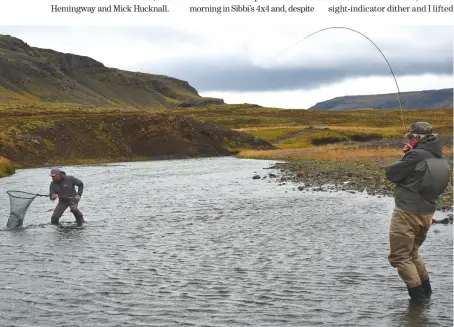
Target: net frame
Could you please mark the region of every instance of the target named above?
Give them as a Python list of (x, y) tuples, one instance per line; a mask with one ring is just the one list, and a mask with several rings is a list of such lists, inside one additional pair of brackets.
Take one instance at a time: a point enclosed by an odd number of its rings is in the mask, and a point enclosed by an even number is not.
[(39, 196), (46, 196), (48, 195), (36, 194), (28, 192), (13, 190), (9, 190), (5, 192), (9, 195), (10, 203), (10, 211), (8, 220), (7, 225), (8, 228), (17, 228), (22, 226), (25, 217), (29, 207), (35, 198)]

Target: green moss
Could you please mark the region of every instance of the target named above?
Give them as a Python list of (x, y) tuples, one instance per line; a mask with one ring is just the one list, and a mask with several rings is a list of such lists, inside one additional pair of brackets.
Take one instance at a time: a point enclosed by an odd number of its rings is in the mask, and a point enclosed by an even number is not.
[(16, 168), (11, 161), (3, 157), (0, 157), (0, 178), (9, 176), (14, 174)]
[(22, 129), (26, 130), (41, 129), (50, 127), (55, 123), (49, 119), (45, 121), (37, 120), (32, 120), (26, 121), (21, 125)]
[(102, 123), (97, 124), (96, 128), (92, 131), (97, 139), (109, 146), (112, 150), (116, 151), (118, 149), (115, 143), (112, 139), (112, 135), (107, 127), (104, 122), (100, 122)]
[(52, 141), (51, 141), (47, 139), (43, 139), (43, 143), (46, 149), (51, 150), (52, 150), (56, 147), (55, 146)]

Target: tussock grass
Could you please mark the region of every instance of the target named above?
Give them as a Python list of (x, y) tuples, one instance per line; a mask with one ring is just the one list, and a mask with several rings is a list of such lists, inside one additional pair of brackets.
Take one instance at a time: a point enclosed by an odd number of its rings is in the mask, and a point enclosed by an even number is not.
[(0, 178), (9, 176), (15, 173), (15, 168), (11, 161), (10, 162), (7, 158), (1, 157), (0, 158)]
[[(356, 146), (335, 145), (331, 144), (324, 146), (307, 148), (272, 150), (263, 151), (259, 150), (248, 150), (240, 152), (237, 156), (244, 158), (271, 159), (275, 160), (296, 159), (314, 159), (328, 161), (352, 161), (375, 160), (385, 160), (399, 158), (402, 154), (401, 148), (389, 147), (367, 148)], [(444, 148), (444, 152), (447, 157), (452, 157), (453, 149), (452, 147)]]

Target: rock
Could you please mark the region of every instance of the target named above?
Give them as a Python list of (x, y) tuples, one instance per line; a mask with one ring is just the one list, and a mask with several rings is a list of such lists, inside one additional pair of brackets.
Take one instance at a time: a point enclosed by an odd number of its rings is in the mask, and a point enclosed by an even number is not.
[(275, 178), (278, 177), (274, 174), (270, 173), (269, 176), (271, 178)]
[(299, 186), (298, 189), (299, 190), (301, 191), (304, 190), (304, 186)]
[(253, 178), (254, 179), (260, 179), (262, 178), (258, 175), (254, 175)]
[(432, 223), (435, 224), (453, 224), (453, 215), (451, 214), (449, 215), (443, 219), (439, 220), (432, 219)]

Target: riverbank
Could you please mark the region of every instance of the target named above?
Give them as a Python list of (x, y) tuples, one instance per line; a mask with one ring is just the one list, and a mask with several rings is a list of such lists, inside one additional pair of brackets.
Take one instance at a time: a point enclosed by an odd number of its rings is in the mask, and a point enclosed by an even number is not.
[[(369, 142), (360, 144), (351, 142), (343, 144), (331, 145), (303, 149), (287, 150), (255, 151), (245, 151), (239, 154), (239, 157), (246, 158), (277, 160), (281, 161), (271, 167), (280, 170), (282, 175), (274, 180), (279, 183), (293, 182), (300, 191), (306, 190), (331, 192), (341, 190), (354, 193), (366, 191), (369, 195), (386, 196), (393, 196), (394, 185), (387, 180), (385, 176), (384, 167), (390, 164), (401, 157), (401, 140), (397, 139)], [(451, 175), (450, 184), (437, 203), (437, 210), (444, 211), (452, 210), (453, 200), (453, 180)], [(453, 165), (452, 136), (443, 137), (444, 153), (452, 169)]]
[(45, 107), (40, 108), (0, 111), (0, 153), (14, 164), (21, 168), (30, 168), (43, 166), (84, 163), (92, 164), (119, 161), (126, 161), (176, 159), (203, 157), (230, 156), (243, 149), (274, 149), (270, 143), (250, 134), (199, 121), (193, 118), (156, 112), (81, 110), (50, 110)]

